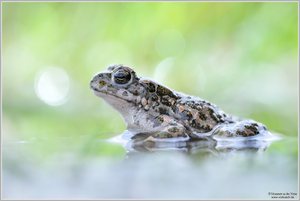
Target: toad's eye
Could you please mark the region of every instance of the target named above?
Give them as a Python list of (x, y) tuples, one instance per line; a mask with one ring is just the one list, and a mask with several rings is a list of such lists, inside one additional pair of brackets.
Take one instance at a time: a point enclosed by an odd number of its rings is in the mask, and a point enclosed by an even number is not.
[(130, 72), (124, 70), (124, 69), (120, 69), (116, 71), (113, 75), (113, 79), (116, 84), (126, 84), (131, 80), (131, 76)]

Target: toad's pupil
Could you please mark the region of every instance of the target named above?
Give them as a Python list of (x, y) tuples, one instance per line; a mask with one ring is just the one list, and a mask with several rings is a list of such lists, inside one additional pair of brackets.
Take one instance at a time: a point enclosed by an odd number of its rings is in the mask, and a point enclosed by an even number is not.
[(125, 84), (129, 82), (131, 78), (131, 74), (129, 72), (123, 71), (117, 71), (114, 75), (114, 81), (118, 84)]

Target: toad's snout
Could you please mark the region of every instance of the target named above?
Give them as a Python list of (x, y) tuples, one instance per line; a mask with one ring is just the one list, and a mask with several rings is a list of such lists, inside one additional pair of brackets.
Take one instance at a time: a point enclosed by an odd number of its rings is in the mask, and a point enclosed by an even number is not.
[(104, 75), (102, 73), (98, 73), (100, 74), (95, 75), (90, 82), (90, 88), (94, 90), (98, 91), (102, 88), (107, 85), (107, 80), (106, 80)]
[(90, 88), (94, 90), (97, 89), (97, 85), (98, 77), (96, 77), (99, 75), (94, 76), (90, 82)]

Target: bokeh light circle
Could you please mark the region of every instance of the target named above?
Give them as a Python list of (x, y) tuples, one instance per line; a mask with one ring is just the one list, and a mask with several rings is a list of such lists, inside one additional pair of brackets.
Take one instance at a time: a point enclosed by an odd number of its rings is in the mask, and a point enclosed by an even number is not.
[(46, 103), (47, 104), (53, 106), (58, 106), (63, 104), (67, 101), (68, 93), (69, 95), (70, 83), (70, 79), (66, 71), (61, 68), (55, 67), (48, 67), (50, 68), (46, 68), (39, 73), (36, 77), (35, 86), (35, 92), (39, 99)]

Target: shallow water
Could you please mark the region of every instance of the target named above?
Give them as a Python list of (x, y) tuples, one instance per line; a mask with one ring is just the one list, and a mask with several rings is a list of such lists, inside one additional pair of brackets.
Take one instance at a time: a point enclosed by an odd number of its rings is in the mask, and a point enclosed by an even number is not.
[[(291, 196), (298, 198), (297, 174), (298, 170), (297, 143), (297, 138), (284, 137), (279, 140), (274, 140), (265, 142), (255, 141), (244, 143), (217, 143), (213, 141), (199, 141), (191, 143), (156, 144), (152, 143), (141, 146), (134, 146), (119, 136), (105, 140), (90, 139), (85, 141), (86, 135), (77, 141), (86, 142), (84, 146), (79, 146), (75, 149), (71, 149), (74, 140), (61, 138), (50, 141), (38, 139), (33, 139), (29, 141), (6, 141), (3, 145), (3, 198), (16, 199), (52, 199), (56, 198), (67, 199), (135, 198), (140, 199), (262, 199), (271, 199), (272, 193), (287, 193)], [(45, 154), (36, 152), (47, 143), (66, 145), (65, 151), (50, 150)]]

